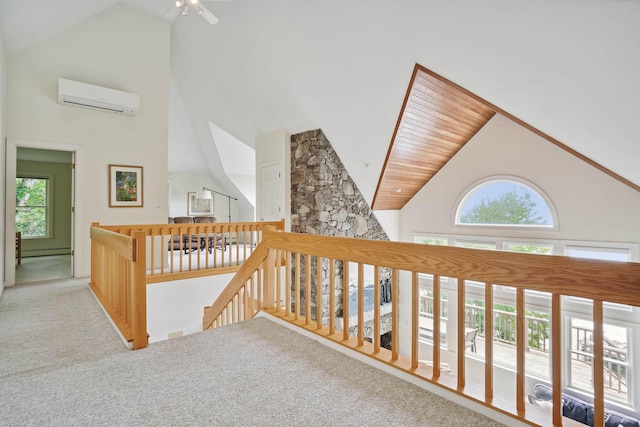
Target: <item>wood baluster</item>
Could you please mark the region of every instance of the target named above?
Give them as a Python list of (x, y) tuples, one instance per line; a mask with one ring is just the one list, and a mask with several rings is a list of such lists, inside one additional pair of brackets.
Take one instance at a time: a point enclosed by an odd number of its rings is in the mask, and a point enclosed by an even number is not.
[[(373, 340), (374, 349), (372, 353), (376, 354), (380, 352), (380, 270), (379, 266), (375, 265), (374, 268), (374, 299), (373, 303), (374, 315)], [(365, 309), (364, 305), (361, 309)]]
[(329, 259), (329, 332), (332, 336), (335, 332), (335, 259)]
[(465, 285), (466, 287), (465, 279), (458, 278), (458, 286), (457, 307), (458, 311), (457, 326), (457, 362), (458, 368), (457, 383), (458, 391), (462, 391), (464, 389), (466, 380), (465, 363), (465, 339), (466, 335), (465, 328), (465, 318), (466, 314), (465, 312), (466, 294)]
[[(236, 225), (234, 234), (235, 238), (236, 246), (235, 244), (236, 252), (236, 260), (235, 265), (240, 265), (240, 259), (239, 255), (240, 253), (240, 249), (239, 242), (240, 244), (239, 233), (239, 225)], [(229, 246), (230, 249), (231, 247), (231, 243), (234, 239), (230, 239)], [(243, 260), (246, 259), (245, 257)]]
[(493, 399), (493, 365), (494, 321), (493, 284), (486, 284), (485, 287), (485, 344), (485, 402), (490, 403)]
[(440, 338), (441, 334), (441, 296), (440, 277), (434, 274), (433, 279), (433, 352), (432, 356), (433, 364), (433, 368), (432, 379), (436, 379), (440, 377), (441, 373), (440, 365), (441, 356), (440, 358), (441, 348)]
[(358, 311), (357, 315), (358, 319), (357, 334), (357, 343), (358, 347), (363, 346), (364, 342), (364, 266), (362, 263), (358, 263), (358, 292), (357, 296), (358, 300)]
[(316, 330), (320, 330), (323, 325), (323, 288), (322, 265), (322, 257), (316, 257)]
[(525, 308), (524, 289), (518, 288), (516, 291), (516, 349), (516, 408), (519, 416), (524, 416), (525, 406), (525, 352), (527, 344), (527, 328), (525, 316)]
[(150, 239), (149, 238), (151, 247), (150, 250), (150, 265), (149, 267), (150, 271), (150, 275), (154, 275), (155, 273), (155, 243), (156, 241), (153, 228), (151, 229), (149, 233)]
[(411, 369), (414, 370), (418, 368), (418, 349), (419, 341), (418, 343), (419, 327), (419, 277), (418, 273), (414, 271), (412, 274), (412, 285), (411, 289), (412, 301), (411, 326)]
[(294, 266), (295, 270), (294, 274), (295, 274), (294, 294), (295, 306), (295, 321), (299, 320), (300, 316), (301, 308), (300, 309), (301, 301), (300, 288), (301, 286), (300, 253), (296, 252), (295, 255)]
[(276, 278), (274, 286), (275, 286), (275, 307), (276, 313), (279, 313), (281, 308), (282, 302), (282, 266), (281, 268), (282, 262), (282, 251), (277, 249), (275, 260)]
[(346, 341), (349, 339), (349, 327), (350, 309), (349, 304), (350, 300), (349, 269), (349, 261), (343, 261), (343, 270), (342, 268), (343, 276), (342, 286), (343, 312), (343, 340)]
[(291, 314), (291, 306), (292, 302), (291, 295), (291, 289), (292, 285), (291, 278), (291, 253), (287, 251), (285, 253), (285, 313), (288, 318)]
[(594, 427), (604, 427), (604, 343), (603, 320), (603, 304), (602, 300), (593, 300), (593, 370), (594, 404)]
[(305, 325), (309, 325), (311, 318), (311, 255), (305, 253), (305, 304)]
[(393, 269), (392, 272), (392, 345), (392, 353), (391, 360), (394, 361), (398, 360), (399, 348), (399, 339), (398, 339), (400, 331), (399, 330), (399, 306), (398, 302), (399, 298), (399, 269)]

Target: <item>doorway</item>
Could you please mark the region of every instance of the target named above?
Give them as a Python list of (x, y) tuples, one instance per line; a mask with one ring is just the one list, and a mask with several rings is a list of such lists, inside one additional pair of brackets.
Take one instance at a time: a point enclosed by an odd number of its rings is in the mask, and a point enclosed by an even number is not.
[(21, 239), (19, 259), (16, 268), (16, 283), (23, 283), (72, 277), (71, 264), (72, 180), (73, 152), (23, 147), (17, 147), (16, 179), (16, 205), (15, 220), (16, 234)]
[[(5, 228), (6, 232), (5, 259), (5, 285), (11, 286), (17, 283), (27, 283), (74, 277), (74, 254), (76, 221), (75, 208), (75, 178), (76, 146), (64, 144), (8, 139), (7, 144), (6, 169), (6, 205)], [(15, 245), (13, 241), (13, 234), (17, 235)], [(18, 235), (21, 241), (18, 246)]]

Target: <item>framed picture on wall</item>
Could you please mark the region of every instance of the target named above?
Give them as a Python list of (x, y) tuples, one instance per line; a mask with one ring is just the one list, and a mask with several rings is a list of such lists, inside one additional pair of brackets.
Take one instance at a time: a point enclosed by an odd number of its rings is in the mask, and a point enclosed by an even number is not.
[(143, 207), (143, 166), (109, 165), (109, 207)]
[(187, 216), (213, 215), (213, 198), (198, 198), (196, 192), (188, 192)]

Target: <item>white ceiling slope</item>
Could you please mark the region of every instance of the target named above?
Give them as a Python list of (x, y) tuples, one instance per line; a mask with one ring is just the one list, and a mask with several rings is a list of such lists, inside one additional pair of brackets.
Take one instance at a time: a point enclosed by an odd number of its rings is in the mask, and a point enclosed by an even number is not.
[(195, 135), (191, 121), (177, 84), (175, 77), (172, 72), (170, 80), (169, 95), (169, 102), (168, 147), (169, 174), (183, 174), (208, 175), (209, 173), (203, 151), (199, 141)]
[(638, 131), (640, 86), (640, 2), (620, 1), (513, 2), (508, 0), (470, 1), (337, 1), (239, 0), (217, 5), (216, 14), (222, 20), (215, 27), (180, 19), (174, 23), (172, 35), (172, 62), (186, 103), (190, 106), (197, 132), (205, 132), (207, 118), (248, 144), (257, 136), (284, 127), (292, 133), (321, 127), (367, 199), (371, 202), (413, 67), (416, 62), (448, 78), (635, 183), (640, 184)]
[[(237, 0), (227, 3), (211, 3), (207, 6), (221, 21), (213, 27), (197, 16), (179, 17), (172, 26), (171, 64), (196, 136), (206, 155), (212, 143), (209, 121), (251, 146), (257, 136), (284, 127), (292, 134), (311, 129), (322, 128), (367, 200), (372, 199), (414, 64), (418, 63), (446, 77), (636, 184), (640, 184), (640, 146), (638, 139), (640, 84), (640, 2), (616, 0), (514, 2), (510, 0), (374, 0)], [(117, 1), (97, 0), (0, 0), (0, 20), (9, 54), (17, 51), (48, 32), (54, 32)], [(172, 4), (172, 0), (122, 0), (124, 4), (161, 16)], [(219, 160), (207, 166), (220, 174)]]
[(256, 163), (255, 149), (248, 146), (214, 124), (209, 123), (211, 133), (217, 153), (222, 163), (225, 174), (233, 184), (244, 196), (251, 205), (255, 207), (256, 201)]

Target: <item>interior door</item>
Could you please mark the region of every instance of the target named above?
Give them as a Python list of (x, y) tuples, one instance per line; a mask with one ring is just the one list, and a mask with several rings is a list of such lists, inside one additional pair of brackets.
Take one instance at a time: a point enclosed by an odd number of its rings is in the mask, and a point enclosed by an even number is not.
[(261, 187), (261, 200), (260, 213), (259, 217), (261, 221), (277, 221), (283, 218), (283, 198), (284, 192), (281, 166), (278, 162), (277, 164), (264, 165), (260, 167)]

